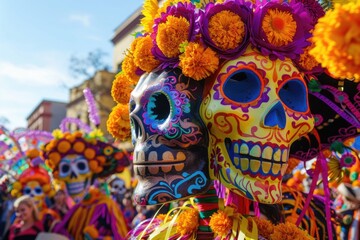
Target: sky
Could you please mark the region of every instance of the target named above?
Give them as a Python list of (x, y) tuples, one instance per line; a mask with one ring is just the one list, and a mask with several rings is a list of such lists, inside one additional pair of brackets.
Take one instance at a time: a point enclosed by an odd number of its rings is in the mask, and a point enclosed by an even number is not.
[(80, 84), (86, 78), (75, 78), (69, 69), (71, 56), (85, 59), (89, 52), (99, 49), (107, 54), (103, 59), (106, 64), (112, 67), (113, 47), (111, 40), (115, 29), (142, 5), (143, 0), (33, 0), (0, 0), (0, 122), (10, 130), (20, 127), (26, 127), (26, 118), (43, 99), (68, 102), (69, 96), (68, 88)]

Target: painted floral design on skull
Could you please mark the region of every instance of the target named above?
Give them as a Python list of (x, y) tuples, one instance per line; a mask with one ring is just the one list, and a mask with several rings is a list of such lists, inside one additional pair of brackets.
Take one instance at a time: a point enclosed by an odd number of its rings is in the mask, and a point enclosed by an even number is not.
[(286, 169), (290, 146), (294, 141), (312, 130), (314, 121), (309, 109), (306, 83), (297, 69), (290, 60), (272, 60), (249, 47), (245, 53), (238, 59), (227, 61), (222, 67), (213, 81), (210, 91), (203, 101), (200, 110), (200, 114), (210, 133), (209, 158), (210, 175), (212, 179), (217, 179), (231, 191), (255, 201), (271, 204), (281, 201), (281, 181)]
[(204, 85), (204, 81), (196, 81), (183, 75), (180, 69), (167, 69), (156, 72), (156, 71), (143, 75), (131, 94), (130, 110), (132, 138), (134, 145), (134, 158), (133, 162), (135, 174), (138, 180), (138, 184), (135, 190), (135, 201), (140, 204), (157, 204), (183, 198), (203, 192), (208, 189), (209, 183), (207, 154), (208, 140), (205, 127), (199, 115), (199, 110)]

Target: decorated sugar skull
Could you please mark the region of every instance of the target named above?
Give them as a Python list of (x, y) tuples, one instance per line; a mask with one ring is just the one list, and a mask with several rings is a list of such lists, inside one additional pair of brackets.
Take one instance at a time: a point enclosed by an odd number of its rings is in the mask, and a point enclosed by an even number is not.
[(209, 130), (211, 142), (209, 150), (210, 160), (210, 174), (213, 179), (218, 179), (230, 190), (251, 199), (265, 203), (274, 203), (281, 200), (281, 180), (286, 170), (290, 146), (293, 141), (309, 132), (313, 127), (313, 119), (308, 107), (306, 84), (299, 72), (290, 60), (281, 61), (277, 60), (273, 61), (249, 47), (242, 57), (227, 62), (221, 69), (215, 79), (209, 94), (205, 98), (201, 107), (201, 115)]
[[(122, 65), (123, 72), (118, 76), (113, 85), (128, 86), (136, 83), (140, 73), (146, 72), (140, 79), (133, 92), (130, 106), (133, 138), (135, 145), (134, 159), (135, 173), (140, 181), (136, 191), (137, 201), (147, 205), (179, 198), (196, 193), (194, 189), (202, 191), (198, 183), (195, 189), (187, 178), (201, 173), (206, 175), (209, 170), (212, 179), (218, 179), (231, 191), (253, 200), (269, 204), (281, 201), (281, 180), (286, 169), (289, 149), (293, 142), (313, 129), (313, 118), (309, 110), (306, 83), (301, 74), (305, 72), (311, 72), (318, 68), (319, 64), (307, 55), (311, 44), (308, 40), (313, 25), (321, 14), (312, 14), (313, 7), (322, 7), (317, 3), (305, 5), (299, 1), (257, 1), (253, 5), (251, 1), (233, 0), (225, 1), (195, 1), (166, 1), (164, 7), (147, 9), (150, 5), (145, 7), (142, 23), (146, 34), (139, 36), (132, 44)], [(110, 115), (110, 132), (122, 132), (122, 126), (114, 124), (120, 114), (115, 111)], [(127, 87), (118, 87), (112, 93), (119, 106), (125, 102), (118, 96), (126, 96)], [(200, 126), (197, 138), (189, 137), (185, 122)], [(182, 91), (191, 98), (190, 111), (186, 113), (184, 105), (178, 97)], [(183, 157), (183, 152), (186, 157), (185, 167), (176, 163), (177, 169), (160, 163), (180, 161)], [(205, 157), (208, 161), (208, 171), (198, 165)], [(179, 80), (169, 84), (174, 72)], [(191, 190), (179, 191), (179, 183)], [(208, 146), (207, 154), (201, 151), (204, 144)], [(174, 123), (180, 123), (181, 128), (174, 128)], [(196, 161), (191, 160), (188, 156), (196, 156)], [(196, 108), (201, 101), (201, 108)], [(149, 14), (156, 10), (157, 14)], [(182, 88), (177, 87), (180, 82)]]
[(65, 182), (68, 194), (75, 199), (81, 199), (88, 190), (93, 180), (93, 173), (90, 169), (87, 159), (81, 155), (72, 154), (63, 157), (60, 162), (59, 167), (59, 178)]
[(69, 195), (77, 202), (83, 199), (89, 188), (97, 177), (105, 177), (116, 171), (120, 171), (129, 164), (128, 155), (113, 146), (97, 139), (87, 134), (79, 132), (71, 133), (66, 133), (58, 132), (56, 137), (44, 146), (44, 157), (48, 166), (53, 170), (54, 177), (59, 179), (65, 182), (66, 188)]
[(13, 196), (18, 197), (23, 195), (27, 195), (31, 196), (34, 200), (39, 210), (42, 210), (45, 204), (45, 198), (50, 197), (54, 195), (54, 191), (51, 187), (51, 182), (50, 177), (47, 171), (40, 164), (44, 162), (39, 158), (39, 150), (33, 149), (28, 151), (27, 155), (31, 161), (30, 167), (25, 170), (18, 176), (18, 181), (13, 184), (13, 188), (12, 192), (11, 192)]
[(132, 137), (134, 144), (134, 169), (138, 182), (135, 191), (135, 201), (141, 204), (156, 204), (179, 199), (202, 192), (207, 189), (210, 183), (207, 172), (207, 135), (198, 113), (203, 89), (203, 82), (194, 80), (181, 74), (180, 68), (149, 73), (143, 76), (131, 94), (131, 109)]

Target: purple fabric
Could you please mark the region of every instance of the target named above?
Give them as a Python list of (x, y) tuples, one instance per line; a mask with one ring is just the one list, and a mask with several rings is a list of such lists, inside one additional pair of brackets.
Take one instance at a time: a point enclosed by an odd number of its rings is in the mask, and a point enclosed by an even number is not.
[[(116, 218), (112, 212), (121, 209), (109, 209), (106, 203), (102, 203), (97, 205), (93, 212), (95, 213), (90, 217), (89, 225), (94, 225), (97, 230), (98, 230), (99, 234), (99, 238), (106, 236), (112, 236), (114, 240), (120, 240), (124, 239), (119, 235), (116, 225)], [(53, 232), (61, 234), (68, 237), (68, 238), (73, 239), (70, 233), (68, 232), (67, 227), (72, 217), (80, 207), (89, 207), (81, 202), (72, 207), (66, 214), (61, 222), (55, 225)], [(104, 219), (105, 226), (103, 226), (99, 220), (103, 221)], [(97, 204), (96, 202), (92, 204)]]
[(314, 193), (314, 191), (317, 185), (317, 181), (318, 181), (321, 170), (321, 165), (318, 159), (317, 160), (316, 165), (312, 177), (312, 181), (309, 192), (304, 205), (301, 213), (298, 218), (296, 222), (296, 226), (299, 226), (305, 214), (308, 209), (312, 198)]

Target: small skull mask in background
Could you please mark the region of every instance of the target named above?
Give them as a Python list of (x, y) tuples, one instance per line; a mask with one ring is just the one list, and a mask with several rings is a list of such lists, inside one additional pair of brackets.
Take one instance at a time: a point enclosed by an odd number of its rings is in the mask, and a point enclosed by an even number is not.
[(127, 190), (124, 180), (114, 175), (109, 179), (110, 190), (112, 195), (116, 201), (121, 203), (121, 202), (124, 197)]
[(201, 106), (200, 113), (209, 130), (210, 138), (209, 154), (210, 158), (210, 174), (212, 179), (217, 179), (229, 189), (234, 192), (255, 201), (271, 204), (281, 201), (281, 181), (286, 169), (290, 146), (294, 141), (312, 130), (314, 121), (309, 109), (306, 83), (298, 71), (290, 60), (281, 61), (277, 60), (273, 61), (250, 48), (238, 59), (232, 60), (223, 65), (215, 79), (209, 93), (205, 98)]
[(39, 210), (42, 209), (42, 208), (45, 203), (45, 194), (41, 185), (39, 181), (33, 180), (35, 181), (31, 181), (27, 182), (23, 189), (23, 193), (24, 195), (28, 195), (33, 198), (35, 203)]
[(208, 143), (208, 138), (205, 126), (199, 115), (199, 109), (202, 98), (204, 81), (196, 81), (183, 75), (179, 69), (168, 69), (143, 75), (131, 94), (130, 111), (132, 134), (132, 138), (134, 145), (134, 169), (138, 182), (135, 192), (135, 201), (140, 204), (149, 205), (167, 202), (197, 194), (206, 191), (210, 183), (208, 173), (208, 157), (207, 153)]
[(65, 182), (68, 194), (73, 198), (75, 202), (79, 202), (84, 197), (93, 181), (92, 179), (93, 175), (89, 168), (88, 161), (81, 155), (72, 154), (68, 155), (61, 159), (59, 166), (59, 178)]

